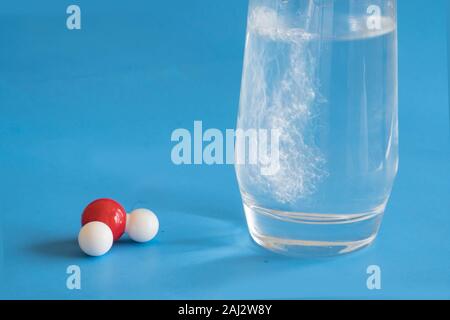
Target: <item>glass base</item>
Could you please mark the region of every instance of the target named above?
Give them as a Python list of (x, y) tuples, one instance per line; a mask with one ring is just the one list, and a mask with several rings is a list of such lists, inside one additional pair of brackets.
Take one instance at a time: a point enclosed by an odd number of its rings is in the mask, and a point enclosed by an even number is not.
[(289, 256), (312, 257), (334, 256), (349, 253), (367, 246), (373, 242), (377, 235), (383, 216), (385, 204), (370, 212), (355, 214), (317, 214), (279, 211), (243, 204), (250, 233), (255, 242), (266, 249)]

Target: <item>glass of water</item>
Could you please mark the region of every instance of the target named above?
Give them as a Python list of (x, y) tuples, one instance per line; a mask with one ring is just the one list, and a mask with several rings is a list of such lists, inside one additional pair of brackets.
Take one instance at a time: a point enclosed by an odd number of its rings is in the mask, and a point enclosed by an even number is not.
[(398, 169), (397, 63), (396, 0), (250, 0), (239, 112), (237, 124), (235, 166), (250, 234), (257, 243), (270, 250), (291, 255), (317, 256), (343, 254), (370, 245), (377, 235)]

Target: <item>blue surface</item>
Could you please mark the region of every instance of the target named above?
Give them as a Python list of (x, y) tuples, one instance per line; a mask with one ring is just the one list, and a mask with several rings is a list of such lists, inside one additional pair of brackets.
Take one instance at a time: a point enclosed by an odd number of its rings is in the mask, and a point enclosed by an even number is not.
[[(194, 120), (202, 120), (205, 128), (234, 128), (238, 103), (246, 20), (246, 1), (140, 1), (113, 3), (109, 1), (76, 1), (82, 8), (82, 31), (68, 31), (65, 26), (67, 1), (48, 1), (31, 2), (20, 0), (0, 3), (0, 210), (1, 214), (0, 261), (0, 298), (48, 298), (69, 299), (92, 298), (444, 298), (450, 298), (450, 165), (448, 87), (447, 80), (446, 1), (399, 0), (399, 62), (401, 158), (400, 170), (379, 237), (374, 245), (360, 252), (337, 258), (318, 260), (300, 260), (277, 256), (257, 247), (248, 236), (233, 168), (229, 166), (174, 166), (170, 159), (172, 130), (182, 127), (192, 128)], [(82, 208), (97, 197), (113, 197), (130, 209), (146, 205), (157, 213), (161, 222), (161, 231), (156, 241), (142, 246), (123, 238), (107, 256), (92, 259), (81, 255), (76, 242)], [(382, 268), (382, 291), (369, 291), (366, 287), (366, 267), (374, 263)], [(66, 268), (74, 263), (82, 269), (82, 290), (66, 289)]]

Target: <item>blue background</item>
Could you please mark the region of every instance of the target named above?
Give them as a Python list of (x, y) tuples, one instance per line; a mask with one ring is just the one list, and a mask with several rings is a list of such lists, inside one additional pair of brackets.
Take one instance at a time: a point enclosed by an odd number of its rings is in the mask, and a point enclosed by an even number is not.
[[(191, 0), (187, 1), (26, 1), (20, 0), (0, 3), (0, 298), (56, 298), (69, 299), (94, 298), (450, 298), (450, 164), (447, 68), (446, 1), (399, 0), (399, 68), (401, 156), (400, 170), (379, 237), (374, 245), (362, 251), (342, 257), (317, 260), (293, 259), (275, 255), (257, 247), (248, 236), (233, 166), (174, 166), (170, 159), (172, 131), (177, 128), (192, 129), (194, 120), (202, 120), (206, 128), (232, 129), (236, 122), (245, 34), (247, 2), (242, 0), (226, 1)], [(137, 245), (124, 238), (103, 258), (89, 258), (81, 254), (76, 242), (82, 210), (87, 203), (98, 197), (112, 197), (123, 203), (126, 208), (149, 207), (158, 214), (161, 224), (159, 237), (149, 244)], [(366, 268), (374, 263), (382, 268), (382, 291), (369, 291), (366, 287)], [(79, 4), (82, 11), (82, 30), (69, 31), (66, 27), (66, 9), (69, 4)], [(74, 263), (82, 269), (82, 290), (66, 289), (66, 268)]]

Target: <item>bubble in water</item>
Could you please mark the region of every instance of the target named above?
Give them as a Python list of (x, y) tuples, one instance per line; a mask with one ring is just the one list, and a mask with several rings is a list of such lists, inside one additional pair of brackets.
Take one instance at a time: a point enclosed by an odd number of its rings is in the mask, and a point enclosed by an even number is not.
[[(277, 129), (280, 133), (279, 156), (280, 169), (273, 175), (261, 176), (259, 166), (247, 167), (249, 179), (260, 188), (268, 192), (280, 202), (285, 203), (292, 203), (309, 195), (314, 192), (319, 181), (327, 174), (324, 168), (325, 161), (319, 149), (315, 145), (311, 132), (311, 123), (317, 112), (318, 89), (315, 84), (315, 62), (309, 51), (309, 46), (311, 35), (301, 30), (287, 29), (274, 10), (264, 7), (257, 7), (251, 12), (249, 20), (250, 39), (246, 46), (265, 46), (267, 50), (259, 50), (247, 47), (248, 55), (245, 60), (245, 79), (242, 90), (242, 99), (241, 103), (245, 103), (247, 116), (244, 126), (248, 128), (258, 128)], [(275, 53), (281, 50), (286, 53), (281, 55)]]

